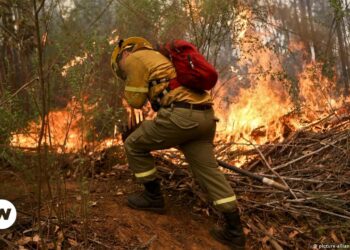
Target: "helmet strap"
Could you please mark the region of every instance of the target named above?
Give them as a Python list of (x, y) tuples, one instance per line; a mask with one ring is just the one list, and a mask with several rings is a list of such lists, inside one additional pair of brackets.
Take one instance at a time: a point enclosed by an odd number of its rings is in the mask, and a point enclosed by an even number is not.
[(121, 48), (124, 41), (125, 40), (121, 39), (118, 41), (118, 47)]

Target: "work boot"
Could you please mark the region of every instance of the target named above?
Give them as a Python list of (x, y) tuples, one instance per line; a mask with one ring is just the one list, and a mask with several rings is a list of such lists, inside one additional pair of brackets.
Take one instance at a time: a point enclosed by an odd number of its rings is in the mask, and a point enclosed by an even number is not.
[(226, 222), (225, 226), (222, 228), (215, 228), (211, 230), (210, 231), (211, 236), (218, 241), (228, 246), (232, 249), (239, 250), (244, 250), (245, 248), (245, 237), (243, 233), (243, 230), (238, 211), (237, 212), (225, 213), (224, 212), (224, 217)]
[(161, 192), (159, 180), (155, 180), (144, 183), (145, 190), (141, 193), (137, 193), (129, 195), (127, 200), (128, 202), (128, 206), (135, 209), (142, 210), (146, 210), (155, 212), (160, 213), (164, 213), (165, 211), (164, 199), (162, 194)]

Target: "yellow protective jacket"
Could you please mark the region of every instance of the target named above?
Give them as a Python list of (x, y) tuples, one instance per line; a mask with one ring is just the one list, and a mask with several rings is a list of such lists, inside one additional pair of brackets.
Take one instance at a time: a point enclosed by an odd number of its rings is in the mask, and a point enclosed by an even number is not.
[[(126, 75), (125, 98), (130, 105), (135, 108), (140, 108), (145, 104), (147, 100), (154, 101), (163, 90), (168, 87), (169, 82), (161, 83), (149, 88), (149, 83), (151, 80), (168, 78), (168, 79), (172, 79), (176, 77), (175, 69), (170, 60), (157, 51), (146, 49), (144, 50), (139, 50), (129, 55), (126, 59), (123, 69)], [(160, 103), (162, 107), (169, 105), (173, 102), (185, 102), (193, 104), (211, 104), (212, 102), (211, 96), (207, 92), (199, 93), (194, 91), (183, 86), (181, 86), (171, 91), (162, 98)]]

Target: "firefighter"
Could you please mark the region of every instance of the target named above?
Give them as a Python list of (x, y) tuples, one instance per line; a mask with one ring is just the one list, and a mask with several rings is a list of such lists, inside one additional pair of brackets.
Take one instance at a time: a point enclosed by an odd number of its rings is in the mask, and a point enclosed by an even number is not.
[(165, 149), (178, 146), (184, 154), (190, 166), (190, 170), (195, 179), (206, 192), (217, 210), (223, 213), (226, 222), (224, 227), (212, 229), (210, 233), (215, 239), (235, 249), (244, 249), (245, 241), (238, 211), (236, 197), (231, 187), (223, 174), (219, 171), (217, 162), (214, 156), (213, 147), (217, 119), (212, 108), (213, 103), (210, 95), (206, 91), (200, 92), (181, 86), (169, 91), (168, 86), (172, 80), (161, 81), (153, 85), (152, 81), (160, 79), (176, 79), (176, 71), (170, 60), (157, 51), (153, 49), (151, 44), (142, 37), (131, 37), (124, 40), (120, 40), (113, 52), (111, 59), (111, 64), (113, 71), (117, 76), (125, 81), (125, 99), (132, 108), (140, 109), (149, 100), (158, 111), (156, 119), (143, 121), (140, 126), (127, 137), (124, 144), (129, 165), (137, 180), (144, 185), (144, 192), (132, 194), (127, 198), (128, 205), (132, 208), (142, 210), (147, 210), (160, 213), (164, 212), (165, 206), (160, 184), (151, 151)]

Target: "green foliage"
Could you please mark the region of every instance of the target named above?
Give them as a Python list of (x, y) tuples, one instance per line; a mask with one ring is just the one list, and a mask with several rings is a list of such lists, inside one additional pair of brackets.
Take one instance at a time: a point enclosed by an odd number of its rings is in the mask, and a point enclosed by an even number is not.
[(0, 140), (3, 144), (4, 143), (8, 142), (10, 137), (10, 133), (12, 129), (12, 125), (13, 125), (16, 119), (15, 118), (12, 114), (3, 108), (0, 107), (0, 114), (1, 112), (0, 121)]
[[(198, 0), (194, 1), (184, 0), (180, 1), (176, 0), (169, 1), (153, 0), (141, 0), (139, 1), (125, 1), (121, 2), (116, 10), (117, 26), (117, 30), (120, 37), (139, 36), (144, 37), (154, 43), (161, 42), (165, 42), (174, 39), (185, 39), (194, 43), (199, 49), (211, 62), (217, 66), (222, 62), (227, 63), (227, 53), (226, 49), (232, 51), (231, 43), (234, 36), (233, 22), (236, 12), (237, 1), (233, 1), (221, 0), (217, 1), (211, 0)], [(223, 67), (228, 65), (219, 65)]]
[(114, 108), (106, 106), (105, 108), (101, 107), (96, 108), (93, 112), (92, 128), (91, 129), (88, 133), (87, 139), (90, 141), (103, 139), (109, 137), (113, 137), (114, 133), (114, 128), (118, 121), (119, 120), (123, 118), (123, 110), (116, 111)]
[(343, 5), (341, 0), (329, 0), (330, 5), (334, 11), (335, 17), (338, 21), (342, 19), (348, 12), (347, 10), (343, 8)]
[(334, 58), (330, 58), (327, 60), (325, 60), (322, 66), (322, 74), (327, 77), (327, 78), (332, 79), (334, 78), (336, 73), (335, 70), (335, 63)]
[(0, 107), (0, 168), (8, 165), (17, 169), (22, 169), (24, 165), (26, 159), (22, 159), (23, 157), (21, 153), (13, 150), (8, 147), (10, 143), (13, 132), (22, 128), (26, 126), (26, 121), (30, 118), (22, 111), (17, 111), (20, 109), (15, 105), (17, 100), (12, 100), (9, 104), (8, 102), (6, 107)]
[(156, 42), (160, 40), (165, 40), (183, 36), (186, 31), (188, 26), (186, 17), (180, 1), (143, 0), (137, 1), (122, 1), (116, 9), (116, 16), (117, 30), (121, 37), (138, 36), (144, 37), (152, 42)]
[(27, 121), (31, 118), (33, 117), (26, 115), (25, 110), (21, 110), (20, 107), (20, 100), (13, 98), (5, 105), (1, 107), (0, 105), (0, 144), (7, 144), (10, 142), (11, 134), (14, 131), (25, 126)]

